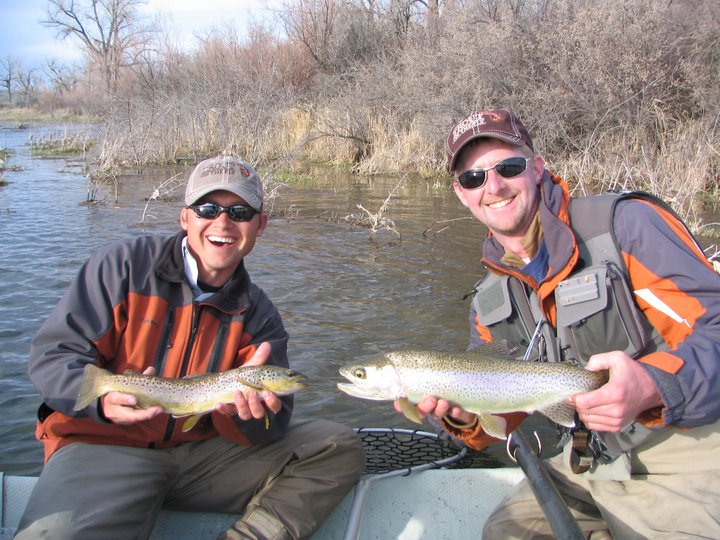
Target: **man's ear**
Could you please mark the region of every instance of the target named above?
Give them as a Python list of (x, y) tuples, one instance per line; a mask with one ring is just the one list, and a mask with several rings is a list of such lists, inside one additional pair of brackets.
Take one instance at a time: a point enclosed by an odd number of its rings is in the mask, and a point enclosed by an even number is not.
[(180, 222), (181, 226), (184, 231), (187, 231), (188, 226), (187, 221), (188, 215), (187, 217), (188, 208), (182, 208), (180, 212)]
[(537, 154), (532, 157), (532, 165), (534, 170), (536, 181), (535, 180), (536, 186), (540, 184), (543, 177), (544, 172), (545, 168), (545, 163), (544, 159), (541, 155)]
[(262, 236), (263, 233), (268, 223), (268, 215), (263, 212), (261, 212), (260, 217), (260, 219), (256, 235), (258, 237)]
[(467, 200), (465, 196), (464, 191), (460, 185), (457, 181), (453, 181), (453, 187), (456, 195), (462, 204), (466, 207), (468, 207), (468, 205)]

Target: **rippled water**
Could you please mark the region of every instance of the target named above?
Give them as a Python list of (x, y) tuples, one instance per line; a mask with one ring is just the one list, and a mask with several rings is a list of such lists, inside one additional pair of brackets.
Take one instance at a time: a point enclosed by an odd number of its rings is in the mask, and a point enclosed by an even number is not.
[[(254, 281), (266, 290), (282, 313), (291, 338), (289, 348), (292, 366), (312, 377), (313, 386), (296, 395), (296, 418), (323, 416), (354, 426), (413, 427), (388, 404), (355, 399), (337, 391), (338, 366), (356, 358), (400, 347), (464, 350), (467, 337), (467, 302), (461, 299), (480, 275), (479, 251), (484, 234), (480, 225), (469, 218), (446, 181), (438, 188), (433, 180), (407, 179), (397, 193), (387, 214), (395, 223), (402, 238), (383, 230), (370, 242), (368, 230), (334, 219), (358, 212), (357, 203), (375, 212), (399, 180), (338, 176), (325, 172), (313, 172), (308, 186), (301, 188), (283, 187), (275, 203), (276, 215), (246, 262)], [(0, 126), (0, 146), (14, 150), (8, 164), (21, 166), (21, 171), (3, 173), (9, 184), (0, 188), (0, 395), (0, 471), (34, 475), (41, 469), (42, 447), (34, 438), (35, 412), (41, 400), (25, 374), (30, 341), (85, 259), (101, 245), (121, 237), (143, 234), (172, 234), (178, 229), (179, 200), (164, 202), (152, 201), (144, 224), (142, 220), (149, 194), (174, 171), (125, 177), (119, 189), (117, 204), (86, 205), (87, 185), (80, 160), (31, 158), (28, 140), (48, 129), (41, 126), (23, 130)]]

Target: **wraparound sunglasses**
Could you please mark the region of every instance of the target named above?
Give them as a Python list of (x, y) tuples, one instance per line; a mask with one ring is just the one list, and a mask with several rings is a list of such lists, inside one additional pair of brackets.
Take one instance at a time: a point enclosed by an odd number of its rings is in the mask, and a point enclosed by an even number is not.
[(224, 212), (227, 212), (228, 216), (232, 221), (239, 222), (246, 222), (251, 220), (258, 211), (250, 206), (239, 204), (226, 207), (210, 202), (205, 203), (189, 205), (197, 217), (211, 220), (215, 219)]
[(511, 157), (503, 160), (488, 168), (472, 168), (462, 173), (457, 179), (458, 183), (465, 189), (476, 189), (482, 187), (486, 182), (489, 171), (494, 170), (501, 176), (505, 178), (513, 178), (523, 173), (527, 167), (527, 163), (533, 158), (515, 157)]

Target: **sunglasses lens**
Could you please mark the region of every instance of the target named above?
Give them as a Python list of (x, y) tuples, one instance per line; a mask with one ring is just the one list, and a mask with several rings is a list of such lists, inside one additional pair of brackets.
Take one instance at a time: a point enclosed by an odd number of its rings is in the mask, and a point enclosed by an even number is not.
[(486, 171), (483, 169), (471, 169), (461, 174), (458, 178), (458, 183), (465, 189), (475, 189), (480, 187), (484, 185), (486, 177)]
[(231, 220), (241, 222), (250, 221), (256, 213), (255, 209), (249, 206), (241, 205), (234, 205), (227, 209), (229, 216)]
[(528, 159), (521, 157), (512, 157), (501, 161), (492, 167), (486, 169), (480, 168), (470, 169), (461, 174), (458, 178), (458, 183), (465, 189), (476, 189), (482, 187), (486, 181), (488, 172), (493, 169), (501, 176), (505, 178), (513, 178), (523, 173), (526, 169)]
[(227, 212), (229, 217), (232, 221), (241, 222), (250, 221), (257, 212), (253, 207), (242, 205), (234, 205), (226, 208), (214, 203), (202, 203), (204, 204), (192, 205), (190, 206), (199, 218), (212, 220), (216, 218), (223, 212)]
[(511, 178), (520, 175), (525, 171), (527, 162), (525, 158), (518, 157), (514, 157), (502, 161), (495, 166), (495, 169), (497, 173), (506, 178)]
[(195, 213), (197, 217), (204, 219), (215, 219), (221, 212), (221, 207), (213, 203), (206, 203), (198, 205), (192, 205), (191, 207)]

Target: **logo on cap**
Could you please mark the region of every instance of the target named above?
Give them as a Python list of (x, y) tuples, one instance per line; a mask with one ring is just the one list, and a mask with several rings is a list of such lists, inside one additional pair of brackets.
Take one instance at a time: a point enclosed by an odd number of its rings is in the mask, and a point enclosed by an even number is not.
[(490, 121), (494, 122), (498, 122), (501, 120), (501, 116), (496, 113), (489, 112), (485, 113), (473, 113), (454, 127), (453, 132), (453, 137), (452, 142), (455, 143), (463, 134), (472, 129), (473, 130), (478, 127), (486, 124), (486, 120), (485, 116), (489, 117)]
[(239, 170), (240, 174), (244, 177), (250, 177), (250, 172), (245, 167), (237, 163), (226, 161), (219, 163), (213, 163), (206, 166), (200, 171), (200, 177), (205, 177), (211, 175), (224, 175), (222, 174), (232, 175), (236, 173), (236, 166)]

